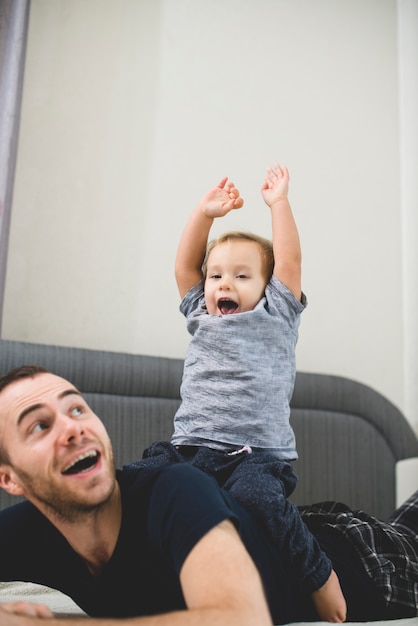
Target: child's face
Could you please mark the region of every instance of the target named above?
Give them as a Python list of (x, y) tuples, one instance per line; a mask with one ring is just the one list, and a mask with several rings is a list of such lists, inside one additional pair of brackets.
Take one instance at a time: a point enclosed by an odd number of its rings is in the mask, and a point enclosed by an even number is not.
[(210, 253), (207, 264), (207, 271), (204, 289), (206, 305), (209, 315), (224, 315), (249, 311), (253, 309), (262, 297), (266, 286), (265, 271), (260, 247), (256, 242), (243, 240), (233, 240), (216, 245)]

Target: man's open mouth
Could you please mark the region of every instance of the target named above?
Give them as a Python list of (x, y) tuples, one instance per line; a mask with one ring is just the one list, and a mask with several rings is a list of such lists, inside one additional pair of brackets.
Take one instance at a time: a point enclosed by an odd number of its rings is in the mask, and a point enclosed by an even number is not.
[(65, 467), (61, 474), (68, 475), (85, 472), (89, 470), (96, 465), (99, 458), (99, 454), (96, 450), (91, 450), (80, 455), (72, 461), (72, 463)]
[(229, 299), (222, 299), (218, 301), (218, 309), (221, 315), (227, 315), (235, 313), (238, 309), (238, 307), (237, 303)]

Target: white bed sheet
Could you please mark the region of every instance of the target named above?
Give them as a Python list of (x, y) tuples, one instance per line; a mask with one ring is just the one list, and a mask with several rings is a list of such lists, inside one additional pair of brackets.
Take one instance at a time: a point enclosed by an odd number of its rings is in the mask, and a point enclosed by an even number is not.
[[(21, 600), (47, 605), (56, 615), (76, 615), (85, 616), (85, 613), (67, 596), (55, 590), (43, 586), (30, 583), (15, 582), (9, 583), (0, 583), (0, 602), (5, 602)], [(418, 617), (413, 618), (375, 622), (362, 622), (362, 624), (370, 624), (382, 626), (418, 626)], [(300, 622), (291, 624), (293, 626), (312, 626), (312, 622)], [(329, 626), (329, 622), (315, 622), (316, 626)], [(345, 622), (346, 626), (355, 625), (351, 622)]]

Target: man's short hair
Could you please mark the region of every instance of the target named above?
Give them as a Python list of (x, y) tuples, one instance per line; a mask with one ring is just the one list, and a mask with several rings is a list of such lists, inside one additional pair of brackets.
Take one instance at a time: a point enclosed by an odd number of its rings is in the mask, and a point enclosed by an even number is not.
[(33, 378), (35, 375), (43, 373), (52, 373), (45, 368), (41, 366), (35, 365), (24, 365), (13, 369), (8, 372), (0, 377), (0, 393), (9, 385), (16, 381), (27, 378)]

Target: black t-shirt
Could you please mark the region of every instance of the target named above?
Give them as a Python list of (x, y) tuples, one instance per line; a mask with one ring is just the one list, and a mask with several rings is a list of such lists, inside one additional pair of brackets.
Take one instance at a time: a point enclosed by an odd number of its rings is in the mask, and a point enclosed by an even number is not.
[(220, 489), (213, 478), (186, 464), (178, 464), (159, 469), (138, 469), (133, 466), (126, 466), (117, 472), (122, 498), (122, 524), (118, 541), (111, 559), (98, 577), (92, 576), (84, 563), (54, 526), (31, 503), (23, 502), (0, 512), (0, 581), (17, 580), (30, 581), (56, 588), (71, 597), (88, 615), (95, 616), (122, 617), (155, 614), (185, 608), (178, 575), (186, 557), (197, 541), (225, 518), (233, 521), (262, 575), (273, 619), (276, 624), (291, 621), (293, 614), (293, 587), (289, 573), (284, 568), (278, 553), (246, 510), (239, 506), (226, 491)]

